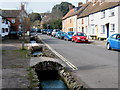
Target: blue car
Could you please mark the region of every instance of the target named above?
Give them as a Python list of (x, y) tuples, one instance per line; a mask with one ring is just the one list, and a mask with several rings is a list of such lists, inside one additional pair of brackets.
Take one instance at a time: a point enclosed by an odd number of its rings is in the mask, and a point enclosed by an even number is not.
[(73, 37), (74, 32), (67, 32), (64, 37), (64, 40), (69, 40), (67, 41), (72, 40), (72, 35)]
[(58, 32), (57, 32), (55, 37), (60, 39), (64, 39), (65, 32), (60, 32), (62, 31)]
[(113, 49), (120, 50), (120, 33), (116, 34), (114, 34), (110, 36), (107, 40), (107, 48), (108, 50)]
[(47, 34), (47, 29), (43, 29), (42, 32), (42, 34)]
[(53, 31), (53, 29), (49, 29), (48, 28), (47, 35), (51, 35)]

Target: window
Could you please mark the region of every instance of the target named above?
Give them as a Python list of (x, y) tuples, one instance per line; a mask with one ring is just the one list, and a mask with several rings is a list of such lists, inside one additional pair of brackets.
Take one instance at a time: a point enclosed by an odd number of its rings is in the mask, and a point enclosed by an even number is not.
[(104, 10), (101, 14), (101, 19), (104, 18), (105, 18), (105, 12)]
[(110, 10), (110, 17), (115, 16), (115, 12), (112, 10)]
[(94, 15), (91, 16), (91, 21), (95, 20), (94, 19)]
[(15, 19), (12, 19), (12, 23), (15, 23)]
[(116, 34), (111, 37), (111, 38), (116, 39), (117, 34), (116, 36)]
[(4, 23), (4, 19), (2, 19), (2, 23)]
[(84, 19), (82, 19), (82, 24), (84, 24)]
[(101, 34), (105, 34), (105, 25), (101, 25)]
[(72, 22), (71, 18), (70, 20), (70, 24)]
[(6, 21), (6, 24), (8, 24), (8, 21)]
[(2, 33), (5, 33), (5, 29), (3, 27), (2, 29)]
[(115, 24), (111, 24), (111, 32), (114, 32), (115, 30)]
[(91, 33), (94, 34), (96, 33), (93, 31), (95, 31), (94, 28), (94, 24), (91, 24)]
[(19, 20), (21, 24), (22, 20), (22, 19), (20, 18)]
[(6, 32), (8, 32), (8, 28), (6, 28)]
[(77, 36), (88, 36), (86, 34), (82, 33), (77, 33)]

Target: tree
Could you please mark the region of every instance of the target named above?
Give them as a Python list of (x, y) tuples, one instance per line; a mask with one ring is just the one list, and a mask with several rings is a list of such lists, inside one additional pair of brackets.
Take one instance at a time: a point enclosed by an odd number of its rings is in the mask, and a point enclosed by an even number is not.
[(55, 5), (52, 9), (52, 11), (49, 15), (45, 15), (42, 19), (42, 22), (44, 22), (43, 28), (47, 29), (45, 28), (47, 28), (47, 24), (51, 25), (50, 26), (49, 28), (54, 29), (62, 29), (62, 17), (68, 13), (69, 9), (69, 5), (73, 5), (72, 4), (67, 2), (63, 2), (60, 4)]
[(38, 13), (32, 13), (28, 16), (30, 17), (30, 21), (33, 22), (37, 20), (40, 20), (41, 22), (41, 15)]
[(63, 2), (60, 4), (55, 5), (52, 9), (52, 13), (53, 12), (57, 10), (60, 10), (63, 14), (63, 16), (66, 15), (69, 10), (69, 5), (73, 5), (72, 4), (67, 2)]

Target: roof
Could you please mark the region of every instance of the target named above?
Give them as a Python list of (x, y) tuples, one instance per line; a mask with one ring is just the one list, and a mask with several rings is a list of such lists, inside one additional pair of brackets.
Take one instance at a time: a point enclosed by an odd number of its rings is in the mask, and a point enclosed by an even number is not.
[(80, 9), (75, 12), (75, 8), (70, 10), (66, 15), (62, 18), (63, 20), (72, 16), (77, 15), (78, 17), (78, 18), (87, 16), (93, 13), (94, 13), (107, 9), (120, 5), (120, 0), (117, 1), (119, 2), (103, 2), (101, 5), (100, 2), (96, 2), (95, 6), (94, 4), (93, 6), (93, 2), (88, 2), (84, 4), (81, 5), (81, 8), (78, 8)]
[(62, 18), (63, 20), (73, 15), (74, 11), (74, 8), (72, 9)]
[(14, 18), (18, 16), (20, 14), (21, 10), (2, 10), (2, 16), (8, 18), (9, 17)]
[(84, 13), (79, 14), (78, 18), (87, 16), (94, 13), (105, 10), (111, 8), (115, 7), (116, 6), (120, 5), (120, 2), (105, 2), (101, 4), (99, 3), (101, 2), (97, 2), (94, 6), (92, 2), (90, 2), (89, 6), (82, 12)]
[[(86, 7), (89, 7), (87, 6), (91, 3), (90, 2), (86, 2), (88, 3), (82, 4), (82, 5), (71, 10), (61, 19), (65, 19), (72, 16), (77, 15), (78, 15), (83, 12)], [(75, 9), (79, 9), (77, 10), (75, 12)]]

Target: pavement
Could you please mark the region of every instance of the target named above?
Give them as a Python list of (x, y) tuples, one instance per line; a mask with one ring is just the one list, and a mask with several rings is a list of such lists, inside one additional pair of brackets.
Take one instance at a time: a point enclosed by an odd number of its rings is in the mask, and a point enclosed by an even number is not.
[(106, 46), (106, 41), (95, 40), (91, 40), (90, 38), (89, 42), (91, 42), (91, 44), (104, 47)]

